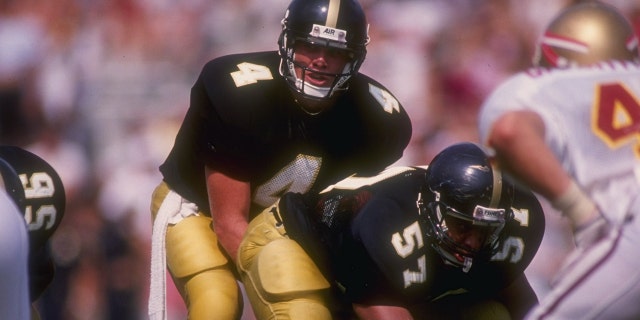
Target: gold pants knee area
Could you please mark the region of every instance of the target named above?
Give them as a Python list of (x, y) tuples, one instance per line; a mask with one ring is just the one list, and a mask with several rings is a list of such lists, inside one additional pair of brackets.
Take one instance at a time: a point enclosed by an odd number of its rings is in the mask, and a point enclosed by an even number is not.
[[(201, 213), (197, 215), (190, 216), (181, 220), (177, 224), (168, 226), (166, 236), (166, 254), (167, 266), (172, 276), (173, 280), (185, 303), (191, 320), (210, 319), (239, 319), (242, 311), (242, 299), (233, 269), (233, 265), (222, 252), (211, 224), (211, 218)], [(154, 191), (151, 208), (153, 219), (169, 191), (168, 186), (163, 182)]]
[(238, 257), (238, 267), (250, 301), (258, 319), (309, 319), (318, 320), (331, 319), (331, 315), (328, 305), (329, 284), (313, 261), (298, 243), (288, 238), (283, 225), (275, 218), (273, 210), (277, 210), (277, 204), (272, 207), (268, 208), (251, 221), (246, 234), (240, 246)]

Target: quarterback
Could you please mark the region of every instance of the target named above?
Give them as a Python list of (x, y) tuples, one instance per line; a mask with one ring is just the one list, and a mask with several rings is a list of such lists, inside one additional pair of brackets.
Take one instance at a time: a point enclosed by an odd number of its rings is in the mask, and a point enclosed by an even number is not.
[[(289, 193), (251, 222), (240, 248), (238, 266), (258, 319), (307, 319), (301, 311), (316, 305), (315, 300), (334, 307), (333, 318), (348, 317), (352, 309), (360, 319), (465, 319), (485, 317), (489, 319), (522, 318), (538, 300), (523, 272), (537, 252), (543, 236), (545, 221), (541, 206), (533, 193), (516, 186), (494, 166), (479, 146), (471, 143), (461, 143), (449, 147), (439, 153), (427, 167), (391, 167), (375, 176), (351, 176), (317, 193)], [(325, 275), (315, 282), (330, 281), (334, 287), (334, 292), (315, 290), (291, 279), (309, 277), (304, 273)], [(299, 257), (305, 253), (314, 258), (314, 263), (301, 266)], [(339, 308), (345, 303), (350, 308)]]
[(500, 163), (531, 188), (549, 200), (555, 208), (563, 214), (573, 228), (576, 249), (556, 276), (552, 290), (528, 316), (533, 319), (640, 319), (640, 256), (636, 253), (640, 240), (640, 152), (638, 137), (640, 118), (640, 67), (638, 63), (638, 40), (630, 24), (614, 7), (595, 1), (589, 1), (566, 8), (553, 20), (540, 40), (535, 62), (539, 67), (516, 75), (497, 88), (482, 107), (479, 126), (482, 140), (495, 154)]
[(189, 319), (235, 319), (240, 316), (241, 306), (235, 263), (238, 247), (250, 219), (287, 192), (305, 192), (331, 184), (355, 172), (375, 172), (397, 161), (402, 155), (411, 135), (411, 124), (403, 107), (382, 84), (358, 72), (365, 58), (368, 40), (368, 27), (362, 7), (354, 0), (292, 0), (284, 16), (277, 51), (234, 54), (214, 59), (207, 63), (192, 88), (190, 105), (170, 153), (160, 168), (164, 179), (154, 192), (152, 203), (153, 225), (151, 288), (149, 311), (152, 318), (164, 318), (165, 263), (188, 308)]

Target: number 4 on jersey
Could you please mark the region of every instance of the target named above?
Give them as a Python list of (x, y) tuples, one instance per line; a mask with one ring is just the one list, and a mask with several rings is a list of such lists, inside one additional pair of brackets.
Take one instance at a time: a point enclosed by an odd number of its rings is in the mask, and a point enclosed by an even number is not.
[(268, 67), (245, 62), (238, 64), (239, 71), (232, 72), (231, 75), (237, 87), (255, 83), (259, 80), (272, 80), (273, 77)]
[(400, 112), (399, 102), (387, 91), (380, 88), (372, 84), (369, 84), (369, 91), (372, 96), (378, 101), (386, 112), (391, 114), (395, 111), (396, 112)]
[(627, 143), (635, 143), (634, 149), (636, 156), (640, 157), (640, 143), (637, 142), (640, 137), (640, 103), (637, 98), (625, 87), (621, 84), (617, 83), (599, 85), (596, 91), (596, 97), (594, 103), (592, 118), (592, 127), (595, 134), (603, 140), (610, 148), (615, 149)]

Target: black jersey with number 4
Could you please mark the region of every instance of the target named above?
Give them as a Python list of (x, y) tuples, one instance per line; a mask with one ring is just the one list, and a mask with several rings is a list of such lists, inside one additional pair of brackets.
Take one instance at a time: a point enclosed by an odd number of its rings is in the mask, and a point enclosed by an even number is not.
[[(417, 205), (418, 195), (424, 186), (426, 170), (422, 167), (392, 167), (373, 177), (350, 177), (324, 190), (317, 199), (309, 200), (309, 196), (303, 201), (317, 203), (315, 210), (320, 225), (313, 228), (313, 232), (296, 232), (301, 224), (293, 225), (299, 217), (285, 216), (285, 226), (313, 256), (319, 251), (306, 245), (311, 243), (306, 235), (314, 233), (328, 248), (328, 259), (332, 277), (339, 283), (349, 301), (366, 304), (373, 302), (394, 303), (412, 305), (430, 301), (450, 293), (473, 292), (491, 295), (504, 288), (524, 272), (536, 253), (542, 240), (545, 222), (543, 211), (536, 197), (530, 191), (516, 188), (513, 210), (515, 218), (504, 227), (505, 236), (497, 253), (486, 264), (475, 261), (468, 272), (463, 272), (461, 268), (448, 265), (431, 246), (434, 240), (428, 237), (426, 219), (419, 216)], [(424, 192), (423, 201), (428, 202), (433, 200), (433, 196)], [(288, 198), (294, 196), (289, 193), (280, 203), (294, 203)]]
[(408, 116), (396, 98), (381, 84), (362, 74), (354, 76), (347, 91), (341, 93), (331, 108), (317, 115), (308, 115), (298, 106), (285, 80), (279, 73), (280, 59), (276, 51), (230, 55), (215, 59), (206, 64), (192, 89), (190, 105), (171, 152), (160, 168), (165, 180), (172, 189), (207, 212), (208, 208), (204, 175), (205, 164), (234, 178), (250, 182), (252, 191), (252, 214), (274, 203), (276, 199), (286, 192), (305, 192), (315, 187), (331, 184), (357, 171), (376, 171), (390, 165), (401, 157), (411, 135), (411, 126)]

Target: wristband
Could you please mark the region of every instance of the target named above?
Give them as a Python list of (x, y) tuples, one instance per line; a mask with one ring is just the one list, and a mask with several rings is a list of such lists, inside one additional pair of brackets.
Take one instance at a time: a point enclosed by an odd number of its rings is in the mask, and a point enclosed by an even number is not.
[(556, 209), (562, 212), (562, 214), (570, 219), (575, 227), (582, 225), (591, 219), (592, 215), (596, 208), (594, 203), (591, 200), (577, 185), (574, 181), (571, 181), (569, 188), (561, 195), (552, 201), (552, 206)]

